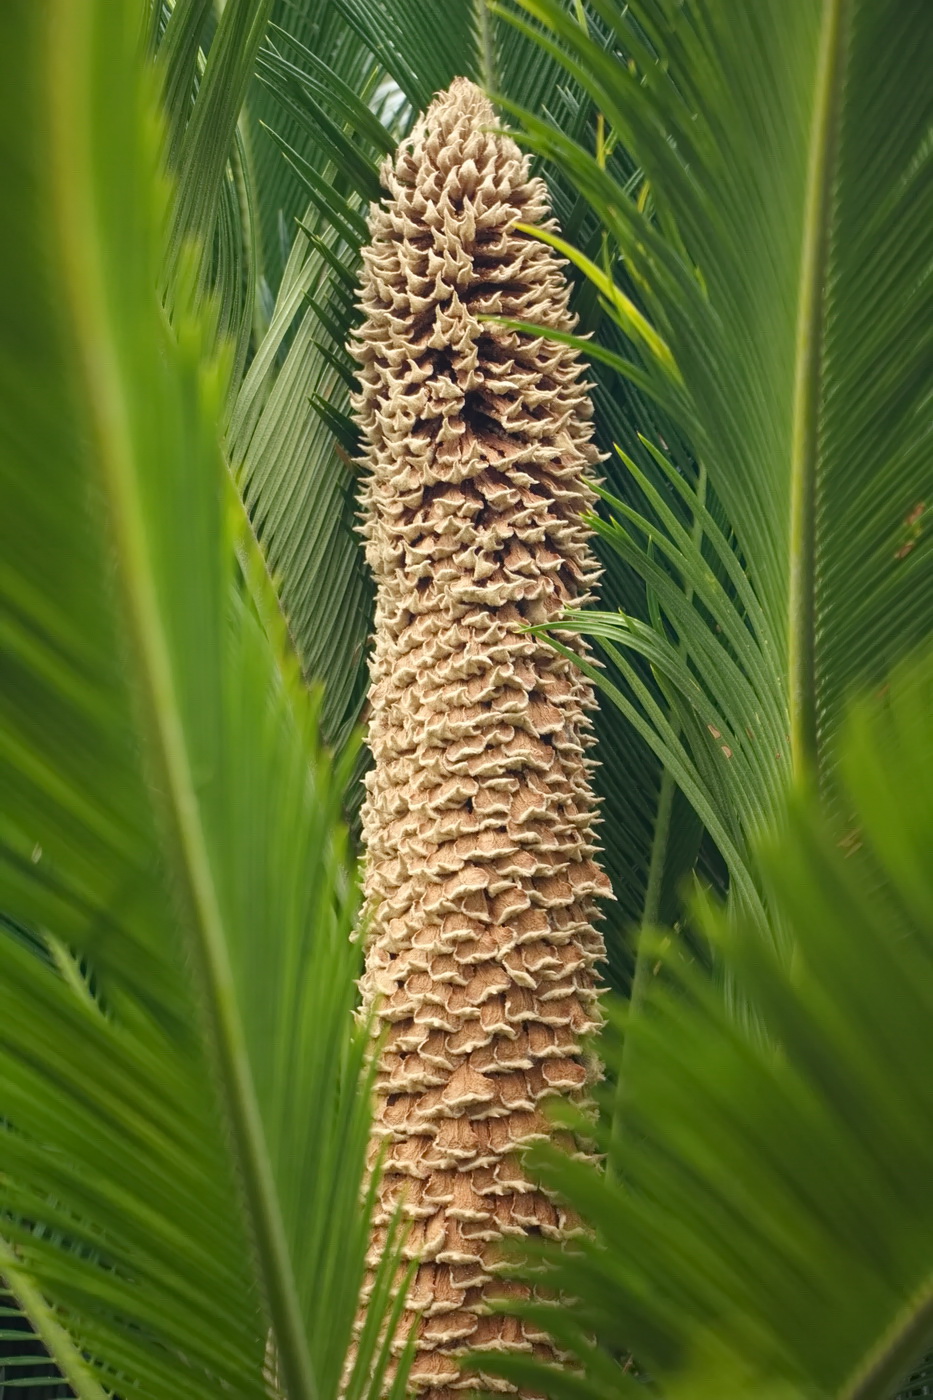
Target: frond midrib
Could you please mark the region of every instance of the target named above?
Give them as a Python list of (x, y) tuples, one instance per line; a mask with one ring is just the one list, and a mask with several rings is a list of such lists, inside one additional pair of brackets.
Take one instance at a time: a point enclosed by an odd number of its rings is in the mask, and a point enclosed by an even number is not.
[(798, 774), (814, 771), (817, 762), (816, 623), (817, 488), (827, 284), (844, 65), (844, 54), (850, 0), (824, 0), (817, 59), (815, 95), (808, 153), (795, 340), (790, 473), (788, 669), (788, 700), (792, 765)]

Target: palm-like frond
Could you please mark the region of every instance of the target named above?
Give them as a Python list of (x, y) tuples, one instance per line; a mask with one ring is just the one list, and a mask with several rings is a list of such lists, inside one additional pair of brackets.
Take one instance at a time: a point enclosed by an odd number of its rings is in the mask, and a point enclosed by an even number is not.
[[(584, 1374), (544, 1377), (522, 1358), (486, 1358), (483, 1364), (575, 1400), (645, 1393), (626, 1373), (647, 1374), (656, 1393), (670, 1397), (776, 1396), (887, 1400), (933, 1340), (933, 1305), (929, 1048), (933, 982), (933, 895), (929, 851), (933, 835), (933, 669), (928, 658), (895, 674), (886, 695), (856, 707), (841, 748), (840, 800), (846, 820), (830, 822), (801, 790), (791, 801), (784, 831), (758, 852), (775, 916), (792, 935), (794, 955), (790, 963), (762, 942), (757, 923), (706, 905), (697, 915), (755, 1015), (755, 1030), (740, 1029), (718, 983), (664, 939), (656, 941), (658, 965), (642, 1016), (613, 1013), (610, 1062), (626, 1047), (626, 1132), (613, 1135), (608, 1116), (599, 1133), (609, 1156), (607, 1173), (543, 1147), (536, 1155), (545, 1180), (577, 1205), (597, 1231), (561, 1256), (551, 1247), (533, 1256), (547, 1283), (577, 1300), (573, 1305), (538, 1304), (537, 1313), (581, 1362)], [(633, 1350), (635, 1365), (617, 1360), (621, 1342)]]
[[(645, 172), (649, 201), (635, 200), (581, 148), (530, 113), (525, 122), (530, 146), (557, 163), (596, 210), (630, 281), (616, 287), (603, 267), (583, 265), (630, 344), (639, 377), (680, 424), (725, 516), (717, 522), (648, 434), (664, 486), (637, 476), (641, 505), (630, 498), (601, 532), (648, 585), (651, 621), (603, 618), (593, 624), (611, 642), (639, 721), (664, 759), (689, 774), (732, 854), (733, 877), (749, 879), (744, 854), (749, 836), (778, 811), (789, 766), (814, 767), (825, 777), (843, 700), (854, 688), (874, 682), (931, 628), (933, 553), (929, 531), (929, 376), (933, 239), (924, 210), (933, 102), (925, 74), (933, 57), (933, 35), (923, 3), (788, 6), (705, 0), (686, 6), (666, 0), (596, 0), (594, 6), (613, 36), (609, 49), (586, 35), (556, 0), (516, 0), (512, 20), (567, 65)], [(630, 656), (647, 656), (671, 703), (664, 724), (639, 694)], [(691, 537), (690, 519), (701, 521), (701, 540)], [(519, 11), (548, 26), (544, 36)]]
[[(371, 624), (370, 588), (355, 535), (356, 474), (350, 451), (334, 437), (333, 425), (346, 419), (351, 371), (346, 351), (346, 329), (353, 315), (354, 270), (365, 225), (361, 212), (365, 196), (375, 193), (377, 160), (390, 148), (391, 138), (363, 100), (375, 86), (376, 72), (364, 49), (348, 50), (343, 33), (335, 32), (335, 53), (312, 54), (297, 40), (275, 30), (259, 64), (259, 75), (286, 111), (286, 135), (268, 135), (305, 189), (306, 211), (297, 230), (270, 324), (240, 389), (230, 427), (227, 450), (276, 586), (296, 652), (307, 677), (326, 679), (325, 731), (340, 743), (359, 714), (365, 685), (364, 648)], [(328, 63), (350, 53), (361, 71), (341, 72)], [(329, 92), (332, 116), (321, 107), (320, 88)], [(356, 162), (346, 160), (346, 143), (356, 151)], [(361, 77), (364, 97), (353, 89)], [(316, 142), (300, 137), (313, 129)]]
[[(250, 600), (266, 587), (217, 444), (227, 376), (204, 312), (191, 307), (197, 260), (183, 258), (172, 331), (157, 301), (165, 226), (154, 75), (142, 69), (133, 10), (85, 0), (67, 10), (45, 3), (3, 11), (0, 131), (8, 183), (1, 244), (11, 283), (0, 375), (0, 468), (3, 480), (0, 770), (6, 800), (0, 826), (0, 906), (31, 928), (54, 930), (51, 947), (92, 960), (94, 994), (62, 959), (41, 960), (18, 939), (0, 937), (3, 1105), (1, 1273), (80, 1400), (99, 1400), (106, 1391), (191, 1398), (221, 1386), (230, 1395), (264, 1397), (272, 1364), (287, 1396), (336, 1395), (352, 1327), (368, 1229), (360, 1198), (368, 1125), (363, 1028), (353, 1029), (355, 888), (337, 815), (345, 775), (318, 746), (317, 705), (301, 685), (273, 621), (264, 626)], [(357, 1380), (363, 1394), (380, 1373), (371, 1351)], [(238, 540), (250, 587), (233, 570)]]
[(181, 259), (196, 263), (197, 296), (213, 295), (219, 303), (218, 330), (236, 342), (235, 364), (241, 370), (253, 326), (261, 263), (250, 203), (249, 154), (239, 117), (253, 72), (256, 53), (268, 23), (272, 0), (232, 0), (217, 14), (206, 0), (182, 0), (169, 9), (160, 3), (151, 5), (152, 44), (162, 81), (162, 103), (166, 121), (165, 161), (174, 178), (169, 235), (165, 245), (161, 284), (169, 310)]
[(5, 1400), (21, 1400), (24, 1389), (32, 1400), (67, 1400), (69, 1389), (58, 1373), (41, 1341), (35, 1334), (29, 1320), (16, 1305), (13, 1297), (8, 1292), (0, 1291), (0, 1397)]
[[(312, 165), (319, 156), (319, 135), (313, 127), (291, 115), (265, 80), (261, 58), (240, 120), (248, 135), (259, 232), (261, 275), (270, 314), (307, 201), (304, 182), (282, 153), (278, 137)], [(357, 96), (368, 94), (374, 73), (381, 71), (369, 47), (346, 22), (338, 7), (325, 0), (274, 0), (265, 40), (267, 47), (295, 61), (289, 40), (296, 42)]]
[[(444, 33), (438, 37), (433, 7), (424, 0), (401, 0), (365, 7), (348, 0), (327, 10), (329, 29), (315, 18), (316, 45), (299, 13), (284, 12), (257, 64), (260, 81), (277, 107), (265, 108), (272, 131), (266, 139), (305, 188), (308, 201), (268, 332), (248, 373), (233, 416), (230, 450), (306, 675), (325, 677), (329, 686), (325, 723), (333, 737), (343, 735), (358, 713), (365, 689), (365, 646), (371, 623), (369, 589), (353, 530), (357, 478), (347, 460), (356, 450), (347, 408), (347, 387), (355, 370), (344, 350), (355, 318), (353, 295), (365, 204), (376, 193), (378, 163), (433, 92), (459, 73), (492, 81), (511, 98), (533, 106), (552, 127), (585, 141), (597, 139), (594, 105), (551, 56), (472, 0), (446, 5)], [(643, 916), (660, 793), (660, 763), (645, 741), (608, 708), (597, 719), (603, 767), (596, 778), (615, 837), (606, 856), (617, 898), (608, 939), (616, 975), (624, 979), (627, 956), (619, 933)], [(659, 476), (651, 455), (637, 440), (638, 429), (675, 444), (675, 429), (637, 389), (620, 388), (611, 371), (596, 364), (598, 424), (602, 444), (626, 441), (652, 479)], [(682, 875), (695, 859), (699, 827), (691, 808), (677, 797), (667, 860), (661, 863), (661, 907), (673, 917)], [(592, 214), (571, 184), (556, 175), (551, 190), (563, 229), (598, 253), (601, 236)], [(645, 615), (644, 585), (605, 551), (613, 599)], [(599, 327), (618, 346), (618, 338), (581, 279), (577, 303), (585, 331)], [(632, 491), (618, 459), (606, 463), (613, 489), (623, 495)], [(618, 146), (608, 161), (620, 180), (630, 180), (634, 170)], [(376, 116), (387, 84), (399, 94), (381, 123)], [(590, 12), (591, 32), (608, 42), (608, 32)]]

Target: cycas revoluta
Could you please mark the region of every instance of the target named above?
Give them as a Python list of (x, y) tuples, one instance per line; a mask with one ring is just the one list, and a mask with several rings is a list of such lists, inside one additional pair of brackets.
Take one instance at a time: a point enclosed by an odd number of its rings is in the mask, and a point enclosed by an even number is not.
[(548, 1353), (545, 1336), (525, 1322), (485, 1315), (485, 1299), (509, 1286), (493, 1281), (506, 1238), (531, 1232), (559, 1238), (575, 1228), (567, 1212), (531, 1184), (519, 1161), (520, 1148), (551, 1131), (541, 1107), (548, 1094), (581, 1099), (590, 1075), (579, 1040), (599, 1022), (593, 967), (603, 953), (593, 896), (608, 893), (608, 882), (593, 860), (595, 805), (588, 774), (590, 687), (570, 663), (526, 629), (588, 600), (596, 572), (581, 514), (595, 499), (586, 477), (596, 461), (583, 368), (572, 349), (479, 319), (487, 312), (570, 330), (567, 287), (552, 250), (514, 229), (517, 221), (540, 224), (548, 212), (546, 190), (512, 140), (489, 133), (495, 114), (476, 86), (461, 78), (434, 102), (382, 175), (389, 199), (371, 214), (372, 245), (364, 252), (361, 391), (355, 406), (367, 442), (364, 534), (378, 588), (369, 739), (375, 760), (363, 815), (369, 924), (364, 1001), (377, 1004), (376, 1030), (387, 1034), (378, 1083), (374, 1151), (385, 1144), (374, 1258), (399, 1200), (411, 1222), (409, 1253), (420, 1261), (400, 1335), (421, 1310), (413, 1384), (433, 1397), (477, 1383), (457, 1367), (456, 1352), (479, 1346)]

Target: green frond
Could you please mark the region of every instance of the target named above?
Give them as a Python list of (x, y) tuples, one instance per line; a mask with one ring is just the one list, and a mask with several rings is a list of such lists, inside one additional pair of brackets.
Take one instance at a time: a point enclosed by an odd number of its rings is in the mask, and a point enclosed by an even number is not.
[[(270, 130), (307, 161), (322, 170), (317, 127), (294, 116), (269, 85), (269, 64), (281, 59), (298, 68), (305, 89), (323, 65), (328, 91), (350, 92), (365, 106), (374, 99), (381, 73), (368, 46), (349, 27), (337, 8), (327, 0), (274, 0), (265, 44), (257, 57), (254, 80), (240, 119), (250, 145), (262, 257), (262, 293), (266, 320), (270, 317), (297, 230), (296, 221), (301, 219), (307, 207), (306, 185), (282, 155), (281, 146), (270, 136)], [(333, 101), (323, 103), (327, 117), (334, 119)]]
[[(328, 731), (338, 736), (354, 720), (365, 689), (364, 653), (370, 622), (368, 588), (352, 526), (356, 482), (346, 458), (355, 454), (355, 437), (347, 413), (345, 378), (353, 369), (343, 354), (355, 317), (351, 301), (336, 293), (357, 263), (361, 218), (379, 162), (419, 105), (460, 72), (482, 78), (484, 60), (482, 7), (460, 0), (446, 7), (444, 33), (438, 37), (423, 0), (332, 9), (343, 17), (343, 46), (332, 60), (325, 37), (313, 52), (291, 15), (273, 30), (257, 64), (262, 84), (277, 104), (266, 139), (279, 146), (312, 203), (297, 232), (293, 260), (264, 344), (259, 348), (234, 411), (230, 449), (306, 672), (328, 679)], [(597, 719), (602, 766), (596, 778), (613, 838), (606, 856), (618, 900), (609, 911), (608, 937), (614, 977), (623, 985), (630, 969), (628, 930), (642, 918), (661, 781), (659, 763), (640, 737), (607, 706)], [(593, 107), (577, 84), (566, 80), (551, 57), (490, 13), (487, 27), (498, 91), (534, 106), (548, 127), (590, 141), (596, 128)], [(651, 476), (658, 472), (637, 433), (676, 443), (675, 429), (641, 394), (595, 364), (598, 430), (605, 449), (622, 440)], [(395, 112), (391, 133), (373, 114), (374, 99), (337, 66), (351, 39), (373, 54), (409, 100)], [(691, 809), (678, 801), (663, 888), (663, 907), (675, 913), (683, 874), (693, 863), (699, 830)], [(555, 206), (564, 230), (601, 256), (599, 229), (577, 192), (559, 174), (551, 180)], [(614, 599), (644, 613), (644, 587), (604, 550)], [(587, 332), (597, 327), (612, 346), (622, 344), (581, 280), (576, 301)], [(620, 180), (630, 181), (634, 170), (619, 147), (608, 160)], [(622, 495), (630, 489), (617, 461), (608, 465), (612, 489)], [(608, 31), (594, 19), (590, 29), (605, 41)]]
[(167, 15), (156, 52), (166, 122), (165, 161), (175, 177), (161, 286), (170, 306), (182, 261), (197, 261), (196, 281), (199, 297), (211, 292), (219, 300), (218, 331), (237, 342), (236, 364), (241, 366), (252, 327), (257, 279), (262, 270), (251, 184), (250, 155), (239, 123), (257, 52), (269, 19), (273, 0), (230, 0), (216, 17), (206, 0), (179, 0)]
[[(303, 686), (282, 635), (267, 576), (230, 484), (219, 442), (228, 371), (209, 312), (193, 303), (197, 259), (183, 260), (171, 329), (158, 302), (164, 199), (155, 75), (142, 64), (133, 14), (98, 0), (83, 0), (66, 11), (46, 2), (2, 12), (0, 126), (8, 199), (0, 239), (11, 283), (0, 373), (0, 460), (5, 508), (1, 522), (0, 905), (20, 929), (38, 930), (51, 956), (39, 958), (21, 937), (0, 933), (0, 1076), (3, 1080), (1, 1273), (77, 1396), (266, 1396), (269, 1363), (289, 1398), (337, 1396), (351, 1336), (369, 1231), (361, 1194), (369, 1125), (365, 1028), (352, 1020), (359, 949), (350, 937), (358, 898), (340, 811), (351, 751), (337, 764), (318, 739), (320, 697)], [(93, 995), (77, 974), (85, 957), (93, 968)]]
[[(884, 697), (865, 699), (854, 708), (839, 749), (844, 821), (827, 818), (811, 791), (799, 786), (789, 801), (782, 828), (757, 849), (773, 915), (794, 950), (790, 960), (769, 949), (757, 923), (704, 902), (695, 912), (752, 1015), (738, 1025), (720, 979), (709, 975), (674, 936), (653, 935), (655, 967), (638, 1016), (615, 1006), (601, 1050), (611, 1067), (626, 1057), (622, 1134), (612, 1129), (610, 1102), (595, 1136), (609, 1154), (609, 1172), (542, 1146), (533, 1156), (546, 1183), (569, 1199), (596, 1231), (562, 1253), (547, 1244), (533, 1250), (534, 1277), (575, 1302), (536, 1304), (536, 1315), (579, 1362), (582, 1373), (570, 1383), (579, 1398), (625, 1393), (619, 1346), (631, 1348), (636, 1369), (663, 1398), (782, 1396), (843, 1400), (888, 1400), (933, 1341), (929, 1124), (931, 1092), (927, 1063), (933, 988), (933, 885), (928, 854), (933, 834), (933, 666), (928, 655), (896, 672)], [(565, 1374), (547, 1382), (520, 1357), (508, 1357), (501, 1370), (557, 1397), (569, 1394)], [(484, 1356), (482, 1366), (498, 1372), (500, 1359)]]
[[(851, 5), (841, 0), (810, 6), (703, 0), (686, 7), (672, 0), (593, 0), (606, 36), (596, 38), (560, 0), (518, 0), (495, 9), (580, 84), (644, 175), (651, 200), (644, 200), (589, 149), (533, 112), (520, 112), (528, 147), (558, 166), (600, 219), (612, 254), (607, 266), (585, 251), (571, 251), (627, 344), (639, 390), (651, 389), (705, 471), (721, 522), (691, 551), (671, 522), (671, 508), (684, 493), (662, 434), (646, 433), (654, 461), (647, 486), (641, 462), (626, 461), (630, 477), (618, 529), (602, 528), (604, 538), (646, 582), (648, 612), (621, 606), (656, 631), (652, 664), (657, 675), (688, 671), (705, 695), (693, 708), (700, 742), (693, 763), (709, 768), (706, 734), (717, 729), (730, 756), (728, 771), (704, 781), (709, 804), (738, 814), (743, 844), (779, 808), (789, 765), (813, 766), (828, 782), (833, 740), (845, 697), (864, 685), (878, 684), (888, 669), (929, 633), (933, 619), (933, 549), (929, 544), (930, 326), (933, 321), (933, 236), (924, 213), (931, 150), (933, 33), (920, 0)], [(614, 636), (631, 651), (639, 630), (620, 618)]]

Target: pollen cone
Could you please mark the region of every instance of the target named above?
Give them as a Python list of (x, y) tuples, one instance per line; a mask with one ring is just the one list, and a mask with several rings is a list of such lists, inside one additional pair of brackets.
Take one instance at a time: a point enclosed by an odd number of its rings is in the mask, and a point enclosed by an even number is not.
[(428, 1400), (448, 1400), (477, 1384), (508, 1391), (506, 1383), (461, 1372), (455, 1359), (465, 1348), (484, 1347), (554, 1356), (533, 1325), (490, 1315), (485, 1302), (511, 1285), (495, 1282), (505, 1239), (529, 1234), (560, 1238), (576, 1228), (564, 1208), (533, 1187), (521, 1165), (521, 1148), (551, 1132), (541, 1104), (550, 1095), (583, 1100), (590, 1075), (579, 1042), (599, 1021), (593, 965), (603, 956), (593, 897), (610, 893), (595, 859), (595, 805), (589, 774), (591, 688), (574, 666), (524, 629), (587, 601), (597, 573), (580, 516), (595, 499), (587, 479), (596, 461), (583, 367), (569, 347), (481, 320), (490, 313), (569, 331), (574, 325), (560, 262), (549, 248), (515, 229), (518, 222), (541, 225), (549, 213), (545, 188), (511, 139), (489, 133), (494, 111), (474, 85), (460, 78), (434, 102), (382, 175), (388, 198), (372, 209), (362, 284), (361, 388), (354, 404), (366, 443), (363, 534), (377, 589), (369, 740), (374, 758), (363, 815), (369, 940), (362, 993), (387, 1041), (380, 1058), (373, 1153), (386, 1152), (371, 1260), (375, 1264), (398, 1202), (411, 1222), (407, 1251), (420, 1260), (398, 1344), (420, 1313), (412, 1388)]

